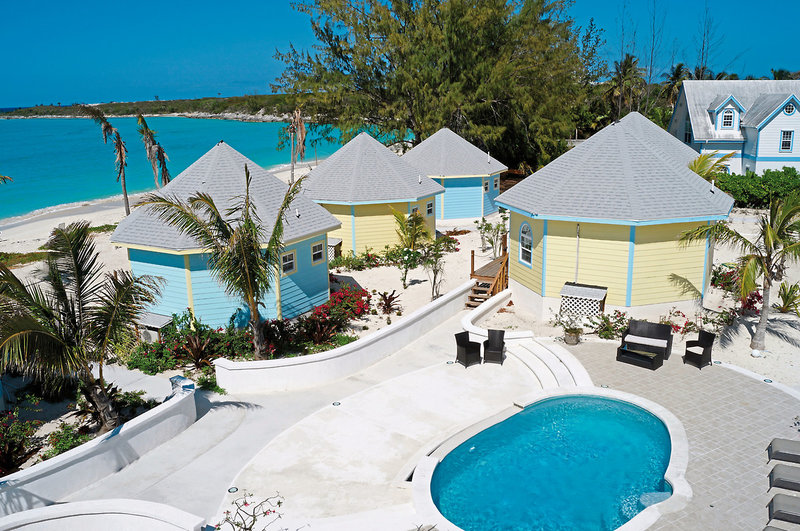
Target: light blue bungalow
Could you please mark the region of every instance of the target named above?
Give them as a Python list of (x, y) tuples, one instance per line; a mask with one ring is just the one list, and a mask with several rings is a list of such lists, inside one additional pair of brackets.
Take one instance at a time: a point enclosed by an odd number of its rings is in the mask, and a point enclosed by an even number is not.
[[(245, 303), (227, 295), (222, 287), (212, 276), (208, 266), (207, 255), (195, 240), (162, 221), (146, 206), (136, 209), (120, 223), (110, 239), (113, 243), (126, 248), (132, 272), (136, 275), (152, 275), (164, 278), (161, 297), (149, 312), (167, 316), (189, 310), (204, 323), (213, 326), (225, 326), (238, 310), (241, 318), (248, 316)], [(301, 194), (293, 201), (284, 219), (284, 248), (279, 282), (266, 299), (262, 318), (292, 318), (310, 310), (329, 299), (327, 232), (340, 228), (340, 223), (322, 207)], [(225, 213), (244, 193), (244, 166), (248, 167), (251, 177), (251, 197), (264, 226), (266, 244), (279, 207), (287, 189), (287, 185), (228, 145), (221, 141), (158, 192), (184, 201), (200, 191), (210, 194), (218, 208)]]
[(500, 174), (508, 169), (507, 167), (448, 128), (442, 128), (406, 153), (401, 157), (445, 188), (445, 194), (436, 197), (436, 210), (440, 219), (479, 218), (498, 211), (495, 201), (500, 192)]

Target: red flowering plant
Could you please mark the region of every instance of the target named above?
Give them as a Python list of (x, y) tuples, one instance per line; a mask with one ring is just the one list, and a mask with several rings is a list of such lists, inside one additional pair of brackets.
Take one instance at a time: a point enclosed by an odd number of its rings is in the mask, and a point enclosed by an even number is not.
[[(0, 477), (15, 472), (38, 448), (33, 438), (36, 431), (42, 423), (36, 420), (20, 420), (19, 405), (12, 410), (0, 412)], [(37, 406), (38, 401), (32, 403)]]
[(699, 329), (695, 321), (690, 319), (681, 311), (674, 307), (673, 307), (667, 315), (661, 317), (660, 322), (662, 324), (667, 324), (671, 326), (673, 333), (684, 335), (693, 332), (697, 332)]

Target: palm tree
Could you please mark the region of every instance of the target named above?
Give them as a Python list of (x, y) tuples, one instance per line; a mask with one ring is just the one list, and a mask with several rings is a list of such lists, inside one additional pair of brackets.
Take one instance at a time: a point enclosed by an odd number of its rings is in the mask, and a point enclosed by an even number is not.
[(725, 163), (734, 156), (733, 152), (717, 157), (719, 150), (714, 150), (716, 151), (701, 154), (688, 165), (689, 169), (696, 173), (705, 179), (708, 180), (722, 173), (727, 173), (728, 168)]
[[(295, 165), (298, 158), (302, 161), (305, 156), (305, 148), (306, 130), (304, 122), (302, 118), (301, 110), (299, 107), (295, 109), (289, 128), (291, 136), (291, 162), (290, 185), (294, 182)], [(295, 134), (297, 135), (295, 140)]]
[(674, 106), (680, 91), (683, 81), (691, 76), (690, 72), (683, 63), (678, 63), (672, 67), (668, 73), (664, 74), (664, 87), (663, 89), (667, 99), (667, 101), (671, 107)]
[[(103, 380), (103, 362), (113, 343), (131, 332), (133, 325), (148, 304), (153, 303), (159, 291), (158, 282), (152, 277), (135, 277), (124, 271), (102, 274), (102, 267), (89, 230), (89, 222), (81, 221), (53, 230), (44, 248), (49, 251), (43, 288), (34, 283), (25, 284), (5, 266), (0, 263), (0, 368), (14, 367), (34, 376), (75, 378), (82, 383), (81, 391), (98, 415), (102, 431), (113, 429), (120, 421)], [(93, 377), (92, 368), (96, 362), (99, 370), (98, 378)]]
[(396, 229), (396, 233), (399, 239), (400, 246), (406, 249), (417, 250), (421, 242), (430, 238), (430, 232), (425, 222), (424, 218), (419, 211), (415, 211), (407, 216), (399, 211), (392, 209), (392, 213), (395, 219)]
[(126, 185), (127, 148), (117, 129), (112, 126), (105, 116), (102, 110), (94, 106), (79, 105), (79, 110), (90, 117), (101, 127), (101, 131), (104, 143), (107, 143), (109, 138), (113, 138), (112, 142), (114, 147), (116, 156), (115, 165), (117, 172), (117, 181), (121, 184), (126, 215), (130, 215), (130, 208)]
[(679, 241), (686, 243), (710, 239), (717, 242), (730, 245), (744, 253), (738, 261), (740, 297), (743, 301), (751, 292), (756, 291), (758, 278), (762, 279), (763, 299), (760, 318), (749, 347), (754, 350), (765, 350), (765, 336), (770, 308), (770, 289), (775, 282), (779, 282), (783, 279), (787, 261), (800, 259), (800, 193), (796, 192), (787, 198), (771, 200), (768, 213), (761, 215), (758, 234), (756, 240), (752, 242), (725, 223), (701, 226), (683, 233)]
[[(154, 181), (157, 188), (169, 183), (171, 179), (166, 163), (169, 160), (163, 148), (155, 139), (156, 132), (150, 129), (147, 124), (143, 115), (139, 114), (137, 117), (137, 130), (141, 136), (144, 145), (147, 158), (151, 165), (154, 176)], [(161, 178), (159, 184), (159, 169)]]
[(607, 90), (605, 94), (606, 99), (612, 102), (616, 99), (617, 105), (617, 111), (616, 118), (621, 117), (623, 105), (627, 105), (629, 112), (633, 107), (634, 101), (645, 82), (642, 77), (643, 69), (639, 67), (638, 58), (627, 52), (621, 61), (614, 61), (614, 70)]
[(191, 236), (206, 250), (211, 273), (224, 288), (228, 295), (242, 299), (249, 309), (249, 325), (253, 334), (256, 357), (263, 357), (266, 352), (259, 312), (273, 282), (279, 279), (278, 273), (283, 245), (283, 222), (284, 214), (300, 191), (304, 178), (299, 179), (289, 187), (278, 210), (268, 242), (265, 247), (263, 225), (250, 196), (251, 176), (245, 164), (245, 191), (236, 204), (224, 213), (220, 212), (210, 194), (199, 192), (184, 202), (175, 197), (164, 197), (154, 193), (147, 194), (138, 205), (148, 205), (163, 221), (176, 227), (184, 234)]

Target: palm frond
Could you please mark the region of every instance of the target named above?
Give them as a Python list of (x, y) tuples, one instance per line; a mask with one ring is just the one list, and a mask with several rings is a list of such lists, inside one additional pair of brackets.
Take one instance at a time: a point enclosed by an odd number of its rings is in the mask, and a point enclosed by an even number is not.
[(725, 222), (719, 222), (708, 225), (702, 225), (686, 231), (681, 234), (679, 238), (679, 243), (685, 247), (692, 243), (703, 240), (710, 239), (716, 242), (730, 245), (736, 248), (745, 254), (758, 253), (762, 253), (757, 245), (751, 242), (745, 237), (734, 230)]
[(739, 289), (740, 299), (745, 300), (749, 294), (758, 289), (758, 280), (764, 273), (763, 264), (757, 255), (744, 255), (739, 260), (739, 270), (740, 274)]
[(678, 288), (681, 296), (689, 295), (694, 299), (698, 301), (702, 300), (702, 292), (687, 278), (673, 273), (669, 275), (669, 282)]
[(166, 164), (169, 159), (165, 151), (159, 142), (155, 147), (155, 156), (159, 167), (162, 187), (170, 182), (171, 178), (169, 171)]
[(114, 129), (114, 147), (116, 155), (116, 159), (115, 161), (117, 172), (117, 181), (123, 180), (124, 182), (126, 171), (128, 150), (117, 129)]
[(701, 154), (688, 165), (689, 169), (705, 179), (709, 180), (714, 176), (720, 173), (724, 173), (727, 169), (726, 163), (735, 154), (732, 152), (719, 157), (719, 151), (715, 150), (716, 151)]
[(3, 175), (0, 175), (0, 183), (5, 183), (12, 182), (13, 180), (11, 177)]
[(174, 226), (181, 232), (194, 238), (202, 248), (209, 249), (216, 247), (218, 243), (214, 232), (205, 219), (189, 204), (183, 202), (175, 196), (164, 197), (155, 193), (148, 193), (137, 203), (138, 207), (147, 206), (164, 222)]
[(97, 124), (101, 127), (101, 132), (105, 144), (109, 138), (113, 136), (115, 129), (110, 123), (101, 109), (95, 106), (79, 105), (78, 107), (80, 112), (88, 116)]

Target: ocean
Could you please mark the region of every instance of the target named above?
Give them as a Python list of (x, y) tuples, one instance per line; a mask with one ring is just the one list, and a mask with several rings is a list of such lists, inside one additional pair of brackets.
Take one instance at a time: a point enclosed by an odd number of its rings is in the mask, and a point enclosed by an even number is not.
[[(10, 176), (14, 182), (0, 184), (0, 220), (67, 203), (77, 203), (121, 195), (121, 185), (116, 181), (115, 156), (111, 142), (103, 144), (99, 126), (89, 119), (37, 119), (0, 119), (0, 175)], [(269, 168), (290, 163), (290, 153), (288, 147), (278, 152), (278, 133), (285, 123), (256, 122), (172, 117), (151, 117), (146, 120), (169, 157), (168, 168), (173, 178), (215, 145), (218, 141), (223, 140), (262, 167)], [(136, 118), (110, 118), (112, 125), (118, 128), (128, 148), (128, 165), (126, 175), (128, 193), (132, 194), (155, 189), (153, 174), (136, 127)], [(341, 146), (337, 143), (319, 142), (315, 149), (307, 139), (306, 161), (329, 156)]]

